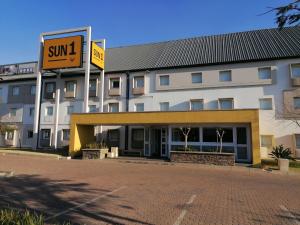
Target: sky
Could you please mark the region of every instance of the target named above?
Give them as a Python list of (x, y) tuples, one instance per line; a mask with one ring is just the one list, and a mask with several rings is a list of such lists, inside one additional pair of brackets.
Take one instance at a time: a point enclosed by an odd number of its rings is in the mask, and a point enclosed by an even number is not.
[(57, 0), (0, 0), (1, 11), (0, 16), (0, 65), (31, 61), (36, 61), (38, 57), (39, 35), (43, 32), (86, 26), (92, 26), (92, 39), (106, 39), (106, 48), (173, 40), (208, 35), (218, 34), (276, 27), (274, 13), (262, 14), (271, 8), (287, 3), (293, 0), (173, 0)]

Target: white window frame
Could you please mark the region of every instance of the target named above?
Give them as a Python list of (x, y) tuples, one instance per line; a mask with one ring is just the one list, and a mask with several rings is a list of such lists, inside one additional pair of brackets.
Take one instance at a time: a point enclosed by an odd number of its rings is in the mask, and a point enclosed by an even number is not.
[[(224, 71), (219, 71), (219, 81), (222, 82), (231, 82), (232, 80), (232, 71), (230, 70), (222, 70)], [(224, 74), (225, 73), (229, 73), (229, 77), (230, 79), (229, 80), (225, 79), (223, 81), (223, 78), (222, 78)]]
[[(218, 109), (221, 110), (229, 110), (234, 109), (234, 98), (219, 98), (218, 101)], [(221, 108), (222, 103), (221, 102), (223, 101), (231, 101), (231, 108)]]
[[(70, 114), (74, 113), (74, 106), (72, 105), (70, 105), (66, 107), (67, 109), (67, 115), (72, 115)], [(70, 109), (72, 109), (71, 111), (70, 113)]]
[[(291, 78), (300, 78), (300, 63), (296, 63), (294, 64), (290, 64), (290, 72)], [(298, 68), (296, 69), (299, 70), (299, 74), (298, 74), (295, 76), (293, 72), (293, 67), (294, 67)]]
[[(192, 73), (191, 76), (191, 80), (193, 84), (199, 84), (203, 83), (203, 77), (202, 72), (194, 72), (196, 73)], [(201, 80), (200, 82), (194, 82), (193, 78), (195, 77), (201, 77), (200, 81)]]
[[(260, 67), (262, 68), (258, 68), (258, 76), (259, 80), (267, 80), (272, 79), (272, 68), (270, 67)], [(265, 71), (267, 70), (269, 71), (269, 75), (267, 77), (261, 76), (261, 74), (264, 70)]]
[[(89, 91), (96, 91), (97, 93), (97, 83), (98, 85), (97, 79), (90, 79), (89, 84)], [(95, 89), (91, 89), (91, 84), (94, 83), (95, 83)]]
[[(12, 96), (19, 96), (20, 94), (20, 87), (18, 86), (13, 86), (12, 89)], [(16, 92), (15, 94), (15, 90), (17, 90)]]
[[(89, 113), (93, 113), (97, 112), (97, 106), (95, 105), (89, 105), (88, 108)], [(91, 108), (94, 108), (96, 110), (91, 111)]]
[[(67, 92), (76, 93), (76, 90), (77, 82), (73, 80), (71, 81), (65, 81), (65, 91)], [(74, 90), (68, 90), (70, 86), (67, 86), (73, 84), (73, 88), (72, 89)]]
[(295, 99), (297, 102), (297, 99), (300, 103), (300, 97), (293, 97), (293, 101), (294, 109), (299, 110), (300, 108), (300, 104), (298, 107), (295, 103)]
[[(49, 82), (45, 83), (46, 94), (47, 93), (54, 93), (55, 92), (54, 88), (55, 90), (55, 82)], [(53, 88), (50, 89), (53, 89), (51, 90), (53, 91), (49, 90), (49, 86)]]
[[(160, 111), (170, 111), (170, 103), (168, 102), (161, 102), (159, 103), (160, 107)], [(165, 105), (169, 106), (168, 107), (168, 109), (164, 110), (162, 110), (162, 106)]]
[[(113, 112), (111, 113), (120, 112), (120, 107), (119, 109), (120, 105), (118, 102), (110, 102), (112, 103), (108, 103), (108, 112)], [(112, 109), (112, 106), (117, 106), (118, 108), (118, 110), (114, 112), (110, 109)]]
[[(143, 76), (134, 76), (133, 81), (133, 87), (136, 88), (144, 88), (145, 84), (145, 77)], [(144, 85), (140, 86), (138, 84), (138, 80), (143, 80), (142, 83)]]
[[(120, 89), (121, 85), (121, 77), (113, 77), (109, 78), (109, 89)], [(119, 87), (113, 87), (114, 82), (119, 82)]]
[[(273, 110), (273, 99), (269, 97), (264, 97), (266, 98), (260, 98), (259, 101), (259, 109), (262, 110)], [(269, 101), (270, 99), (271, 103), (271, 108), (264, 108), (260, 106), (262, 106), (262, 102), (265, 101)]]
[[(199, 111), (204, 110), (204, 100), (202, 99), (191, 99), (190, 102), (190, 111)], [(196, 103), (194, 102), (198, 102), (202, 104), (202, 108), (200, 109), (193, 109), (193, 103)]]
[[(62, 141), (69, 141), (70, 139), (70, 129), (62, 129)], [(69, 138), (65, 139), (65, 134), (68, 133), (68, 137)]]
[[(134, 106), (134, 111), (137, 112), (144, 112), (144, 107), (144, 103), (135, 103)], [(141, 106), (142, 104), (142, 108), (143, 110), (138, 110), (140, 111), (137, 110), (139, 106)]]
[[(159, 75), (159, 85), (162, 86), (169, 86), (170, 84), (170, 75)], [(166, 83), (162, 82), (163, 79), (167, 79), (167, 82)]]
[[(54, 107), (52, 106), (47, 106), (45, 110), (45, 116), (49, 116), (53, 116), (54, 111)], [(49, 113), (49, 109), (52, 109), (52, 114), (50, 115)]]

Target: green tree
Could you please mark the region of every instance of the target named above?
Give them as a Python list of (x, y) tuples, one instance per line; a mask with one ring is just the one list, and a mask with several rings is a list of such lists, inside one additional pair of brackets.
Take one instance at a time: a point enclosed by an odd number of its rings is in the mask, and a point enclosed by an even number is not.
[(274, 12), (275, 10), (276, 16), (276, 23), (279, 29), (280, 28), (281, 29), (286, 26), (298, 26), (300, 23), (300, 8), (299, 3), (300, 5), (300, 0), (295, 0), (291, 2), (291, 3), (274, 8), (273, 8), (267, 12)]

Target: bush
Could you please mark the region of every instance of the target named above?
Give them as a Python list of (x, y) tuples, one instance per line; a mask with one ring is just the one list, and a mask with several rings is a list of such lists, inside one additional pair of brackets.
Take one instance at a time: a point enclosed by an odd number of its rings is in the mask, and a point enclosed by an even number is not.
[(280, 146), (273, 147), (273, 151), (269, 154), (272, 158), (279, 159), (279, 158), (286, 159), (293, 159), (291, 155), (292, 155), (292, 153), (290, 149), (291, 148), (284, 148), (283, 145), (278, 145)]

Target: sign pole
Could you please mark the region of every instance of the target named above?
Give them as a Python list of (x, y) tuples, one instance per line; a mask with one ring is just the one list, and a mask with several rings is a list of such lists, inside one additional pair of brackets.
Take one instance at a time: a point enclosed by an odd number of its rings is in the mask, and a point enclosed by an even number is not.
[(42, 80), (42, 70), (41, 66), (42, 60), (43, 50), (44, 38), (42, 34), (40, 36), (39, 45), (40, 43), (39, 50), (39, 57), (37, 69), (36, 91), (35, 104), (34, 118), (33, 137), (33, 148), (35, 151), (38, 147), (39, 139), (39, 126), (40, 120), (39, 122), (40, 114), (40, 110), (41, 94), (42, 86), (41, 88)]
[(83, 111), (84, 113), (88, 113), (89, 97), (89, 89), (90, 71), (90, 61), (91, 53), (90, 55), (91, 47), (91, 27), (88, 27), (87, 30), (86, 43), (85, 68), (85, 77), (84, 94), (84, 102)]

